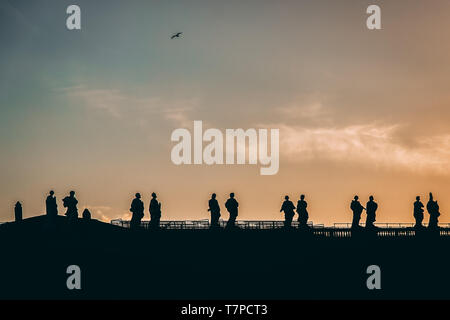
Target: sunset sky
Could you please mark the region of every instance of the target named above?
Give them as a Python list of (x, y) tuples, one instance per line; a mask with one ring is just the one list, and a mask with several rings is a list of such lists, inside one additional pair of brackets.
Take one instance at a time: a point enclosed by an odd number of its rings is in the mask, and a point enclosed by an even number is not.
[[(431, 190), (441, 206), (440, 222), (450, 222), (450, 6), (449, 0), (370, 1), (352, 0), (280, 1), (190, 0), (168, 1), (64, 1), (0, 1), (0, 221), (12, 221), (14, 202), (22, 201), (25, 217), (43, 214), (47, 191), (55, 189), (61, 215), (65, 211), (60, 200), (72, 190), (76, 190), (80, 211), (87, 206), (96, 219), (130, 218), (130, 204), (136, 192), (141, 192), (147, 210), (151, 192), (156, 192), (162, 204), (163, 220), (207, 219), (207, 200), (214, 191), (222, 207), (222, 218), (229, 218), (223, 204), (233, 191), (240, 204), (239, 220), (278, 220), (284, 217), (279, 211), (286, 193), (296, 202), (302, 193), (306, 194), (311, 222), (329, 225), (336, 222), (351, 222), (350, 202), (355, 194), (359, 195), (364, 205), (372, 193), (379, 204), (377, 222), (413, 222), (412, 211), (415, 196), (420, 194), (425, 205)], [(259, 165), (176, 166), (171, 161), (171, 132), (178, 128), (192, 129), (194, 120), (202, 120), (205, 128), (231, 129), (238, 128), (280, 128), (280, 167), (277, 176), (260, 176)], [(366, 7), (377, 3), (382, 9), (382, 30), (369, 31), (366, 26)], [(75, 3), (81, 7), (82, 31), (66, 30), (67, 6)], [(170, 35), (183, 31), (182, 38), (171, 40)]]

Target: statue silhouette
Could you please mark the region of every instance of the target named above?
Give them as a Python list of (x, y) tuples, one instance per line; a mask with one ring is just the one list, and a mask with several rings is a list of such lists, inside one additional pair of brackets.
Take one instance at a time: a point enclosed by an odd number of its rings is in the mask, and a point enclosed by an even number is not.
[(22, 217), (23, 213), (22, 210), (22, 206), (20, 202), (17, 202), (15, 205), (14, 211), (15, 213), (15, 222), (20, 222), (22, 221)]
[(90, 211), (86, 208), (86, 210), (85, 208), (82, 214), (82, 218), (84, 222), (87, 222), (91, 220), (91, 215)]
[(430, 229), (438, 229), (438, 218), (440, 215), (438, 202), (433, 199), (433, 196), (431, 192), (429, 194), (429, 200), (427, 204), (427, 210), (430, 216), (428, 227)]
[(238, 203), (234, 197), (234, 193), (230, 193), (230, 198), (226, 201), (225, 206), (230, 215), (227, 223), (226, 228), (231, 229), (235, 227), (235, 222), (238, 215), (238, 208), (239, 204)]
[(69, 218), (69, 222), (73, 222), (77, 221), (78, 217), (78, 211), (77, 207), (78, 201), (75, 197), (75, 193), (74, 191), (70, 191), (70, 195), (65, 197), (63, 200), (63, 204), (67, 209), (67, 211), (65, 215)]
[(416, 196), (416, 200), (414, 203), (414, 208), (413, 215), (415, 219), (416, 222), (414, 227), (417, 229), (419, 229), (423, 228), (422, 221), (423, 223), (424, 215), (424, 206), (422, 202), (420, 200), (420, 196)]
[(302, 228), (307, 227), (307, 223), (309, 218), (309, 215), (307, 209), (307, 202), (303, 199), (305, 199), (305, 195), (303, 193), (300, 197), (300, 201), (299, 199), (297, 203), (297, 208), (296, 210), (298, 214), (299, 229), (300, 228)]
[(374, 223), (376, 220), (376, 210), (378, 209), (378, 205), (375, 201), (374, 203), (374, 197), (371, 195), (369, 198), (369, 200), (366, 205), (366, 211), (367, 215), (366, 222), (366, 229), (375, 229)]
[(131, 213), (132, 211), (132, 217), (130, 223), (130, 229), (134, 230), (139, 228), (141, 224), (141, 221), (144, 216), (144, 203), (140, 200), (141, 198), (140, 192), (135, 194), (135, 200), (134, 198), (131, 204), (130, 211)]
[(353, 212), (353, 217), (351, 229), (358, 229), (360, 228), (359, 224), (361, 216), (363, 209), (365, 209), (360, 203), (358, 200), (359, 198), (356, 194), (353, 201), (352, 199), (352, 201), (350, 207)]
[(150, 229), (159, 229), (160, 225), (161, 213), (161, 203), (157, 201), (157, 197), (156, 193), (152, 192), (152, 198), (150, 202), (149, 210), (151, 219), (150, 224)]
[(211, 221), (210, 228), (219, 228), (219, 219), (221, 215), (220, 212), (220, 207), (217, 200), (216, 199), (216, 195), (217, 194), (213, 193), (210, 200), (209, 201), (209, 207), (208, 211), (211, 212)]
[(52, 189), (49, 193), (49, 194), (46, 199), (46, 213), (48, 217), (56, 217), (58, 214), (57, 203), (55, 195), (54, 197), (54, 192)]
[(293, 203), (289, 200), (289, 196), (286, 195), (285, 197), (285, 201), (284, 201), (280, 210), (280, 212), (284, 212), (285, 216), (285, 220), (284, 224), (285, 228), (289, 228), (291, 227), (293, 218), (295, 214), (294, 211), (295, 207)]

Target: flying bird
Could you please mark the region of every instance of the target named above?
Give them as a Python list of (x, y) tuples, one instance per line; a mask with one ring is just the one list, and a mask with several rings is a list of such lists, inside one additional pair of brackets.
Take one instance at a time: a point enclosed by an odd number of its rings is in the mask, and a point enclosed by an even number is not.
[(178, 38), (181, 36), (182, 32), (179, 32), (171, 36), (171, 39)]

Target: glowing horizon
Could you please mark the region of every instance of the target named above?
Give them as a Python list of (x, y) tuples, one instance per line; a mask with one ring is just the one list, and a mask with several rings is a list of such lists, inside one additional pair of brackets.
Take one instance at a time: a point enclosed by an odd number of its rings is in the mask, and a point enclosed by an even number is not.
[[(211, 193), (217, 193), (223, 220), (228, 218), (224, 204), (230, 192), (235, 192), (240, 205), (238, 220), (283, 220), (279, 210), (286, 193), (294, 203), (305, 193), (311, 222), (325, 225), (351, 221), (350, 201), (357, 193), (364, 205), (371, 194), (379, 205), (376, 223), (413, 223), (413, 203), (418, 194), (425, 205), (432, 191), (441, 206), (440, 223), (450, 223), (450, 92), (447, 87), (450, 70), (450, 21), (445, 14), (450, 11), (449, 1), (437, 0), (430, 4), (415, 0), (405, 4), (389, 1), (376, 1), (382, 9), (383, 30), (368, 31), (365, 25), (367, 1), (245, 1), (175, 1), (168, 3), (135, 0), (125, 4), (118, 1), (78, 1), (83, 17), (82, 31), (67, 31), (64, 22), (69, 1), (52, 2), (45, 0), (30, 2), (19, 0), (0, 3), (0, 39), (4, 48), (0, 53), (0, 109), (0, 146), (2, 153), (0, 164), (0, 221), (12, 221), (14, 202), (22, 201), (25, 218), (45, 212), (45, 198), (49, 190), (56, 190), (59, 214), (65, 213), (61, 200), (71, 189), (77, 192), (79, 212), (88, 207), (95, 218), (106, 222), (127, 215), (135, 192), (142, 193), (148, 219), (148, 202), (151, 192), (156, 192), (162, 204), (162, 220), (196, 220), (208, 218), (207, 203)], [(173, 131), (180, 128), (193, 129), (194, 120), (202, 120), (204, 128), (279, 129), (280, 149), (279, 172), (272, 176), (261, 176), (256, 165), (173, 165), (170, 156), (174, 144), (170, 139)], [(170, 39), (172, 33), (183, 31), (182, 38)]]

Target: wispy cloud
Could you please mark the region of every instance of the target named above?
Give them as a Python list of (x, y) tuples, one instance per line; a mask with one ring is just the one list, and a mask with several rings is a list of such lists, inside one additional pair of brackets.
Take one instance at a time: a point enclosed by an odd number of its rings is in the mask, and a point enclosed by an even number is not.
[(121, 118), (128, 112), (133, 109), (139, 108), (140, 109), (153, 109), (158, 101), (156, 98), (139, 98), (125, 93), (116, 89), (92, 89), (80, 86), (71, 87), (62, 89), (62, 91), (66, 93), (68, 97), (87, 107), (102, 110), (116, 118)]
[(304, 105), (292, 104), (288, 106), (278, 108), (277, 110), (280, 114), (282, 116), (286, 118), (293, 119), (316, 119), (320, 118), (321, 119), (329, 113), (325, 108), (321, 102), (315, 102)]
[[(198, 100), (194, 98), (178, 99), (159, 97), (140, 97), (130, 93), (115, 89), (92, 89), (81, 86), (74, 86), (58, 90), (63, 92), (70, 98), (87, 107), (101, 110), (113, 117), (120, 119), (131, 113), (135, 113), (143, 115), (160, 115), (163, 119), (168, 120), (177, 126), (185, 127), (192, 125), (189, 115), (198, 105)], [(139, 123), (145, 126), (145, 121), (143, 117), (139, 117)]]
[(450, 134), (418, 138), (411, 143), (405, 144), (396, 135), (400, 125), (380, 126), (373, 124), (352, 125), (339, 128), (334, 127), (304, 128), (297, 126), (289, 126), (280, 124), (271, 126), (280, 128), (281, 147), (280, 152), (285, 154), (290, 161), (304, 161), (318, 159), (325, 159), (333, 161), (341, 161), (379, 166), (383, 166), (387, 168), (401, 168), (421, 172), (432, 172), (440, 174), (449, 174), (450, 158)]
[(177, 108), (164, 110), (164, 115), (166, 119), (172, 121), (175, 126), (180, 127), (187, 128), (192, 127), (193, 123), (193, 120), (189, 118), (189, 113), (192, 109), (188, 107), (180, 107), (182, 108)]

